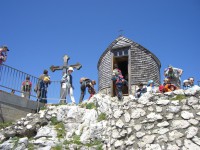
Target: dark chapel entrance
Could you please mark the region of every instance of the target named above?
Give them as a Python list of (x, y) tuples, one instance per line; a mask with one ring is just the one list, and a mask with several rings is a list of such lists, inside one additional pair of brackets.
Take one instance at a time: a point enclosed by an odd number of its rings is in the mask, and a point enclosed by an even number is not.
[[(121, 50), (117, 50), (113, 51), (112, 68), (113, 70), (114, 64), (117, 64), (119, 69), (120, 69), (125, 80), (127, 80), (127, 82), (129, 82), (128, 79), (129, 78), (128, 75), (129, 74), (128, 71), (128, 49), (119, 49)], [(123, 95), (127, 95), (129, 94), (128, 89), (130, 89), (126, 86), (123, 86), (122, 93), (123, 91)], [(112, 84), (112, 94), (110, 95), (115, 96), (116, 96), (115, 87), (113, 83)]]

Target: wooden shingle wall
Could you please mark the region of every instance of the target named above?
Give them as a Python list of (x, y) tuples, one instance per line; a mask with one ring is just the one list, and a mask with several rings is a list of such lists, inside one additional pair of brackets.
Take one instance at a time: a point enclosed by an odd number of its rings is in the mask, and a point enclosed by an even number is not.
[(111, 58), (111, 53), (109, 50), (104, 56), (101, 61), (99, 65), (98, 76), (99, 76), (98, 80), (99, 80), (98, 84), (99, 82), (99, 91), (100, 89), (109, 88), (111, 84), (111, 74), (112, 76), (111, 63), (112, 59)]
[(160, 83), (160, 66), (154, 58), (152, 54), (148, 51), (142, 48), (143, 47), (139, 47), (136, 45), (134, 46), (132, 46), (130, 50), (131, 60), (130, 65), (131, 63), (131, 85), (134, 85), (140, 83), (138, 82), (147, 83), (148, 81), (149, 80), (154, 80), (154, 81), (158, 86)]
[(112, 50), (115, 49), (119, 49), (123, 47), (129, 47), (129, 57), (130, 73), (129, 71), (131, 88), (132, 90), (132, 85), (135, 89), (135, 85), (136, 85), (140, 82), (144, 83), (144, 84), (148, 82), (148, 80), (154, 80), (154, 81), (158, 86), (160, 83), (160, 69), (161, 65), (159, 59), (152, 53), (148, 50), (142, 46), (122, 36), (121, 36), (111, 43), (107, 49), (104, 52), (100, 58), (98, 64), (98, 69), (99, 91), (105, 91), (102, 93), (109, 93), (111, 89), (111, 83), (112, 69), (111, 71), (112, 65)]

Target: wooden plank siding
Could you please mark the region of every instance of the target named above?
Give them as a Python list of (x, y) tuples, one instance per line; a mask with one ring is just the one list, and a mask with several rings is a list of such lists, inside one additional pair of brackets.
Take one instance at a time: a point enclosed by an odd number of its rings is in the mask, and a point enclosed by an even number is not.
[(100, 58), (97, 66), (98, 70), (98, 77), (99, 83), (98, 87), (100, 92), (101, 91), (106, 89), (109, 91), (111, 90), (111, 86), (112, 66), (113, 65), (112, 58), (113, 57), (112, 52), (114, 50), (126, 47), (129, 47), (129, 63), (128, 61), (129, 67), (129, 88), (131, 91), (132, 85), (136, 85), (140, 82), (147, 83), (150, 79), (154, 80), (157, 85), (161, 84), (160, 83), (160, 72), (161, 64), (158, 58), (152, 53), (148, 50), (142, 46), (122, 36), (120, 36), (110, 44), (108, 48), (104, 51)]

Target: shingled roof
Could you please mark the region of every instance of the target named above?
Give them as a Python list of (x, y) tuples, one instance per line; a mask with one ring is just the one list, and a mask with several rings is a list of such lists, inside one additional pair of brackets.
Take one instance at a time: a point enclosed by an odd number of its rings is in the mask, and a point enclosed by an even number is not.
[(161, 64), (158, 58), (151, 52), (150, 51), (139, 44), (123, 36), (119, 36), (118, 38), (113, 41), (103, 53), (100, 58), (97, 65), (97, 70), (99, 67), (99, 65), (102, 59), (107, 52), (113, 49), (128, 47), (133, 46), (139, 47), (141, 51), (142, 50), (146, 52), (146, 53), (150, 53), (152, 57), (157, 63), (160, 68), (161, 66)]

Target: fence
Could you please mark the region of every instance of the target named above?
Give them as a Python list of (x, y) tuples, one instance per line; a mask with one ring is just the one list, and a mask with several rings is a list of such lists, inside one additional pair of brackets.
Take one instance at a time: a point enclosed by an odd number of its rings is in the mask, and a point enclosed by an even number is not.
[[(33, 100), (37, 100), (36, 93), (34, 92), (34, 88), (38, 82), (39, 80), (40, 79), (36, 77), (21, 71), (4, 64), (3, 64), (1, 65), (0, 66), (0, 90), (2, 90), (8, 92), (13, 93), (17, 95), (21, 96), (22, 93), (21, 88), (22, 83), (26, 78), (28, 75), (30, 78), (31, 83), (32, 81), (32, 86), (30, 99)], [(48, 103), (58, 103), (60, 95), (60, 81), (51, 81), (51, 83), (48, 88), (48, 91), (47, 95), (48, 99)]]

